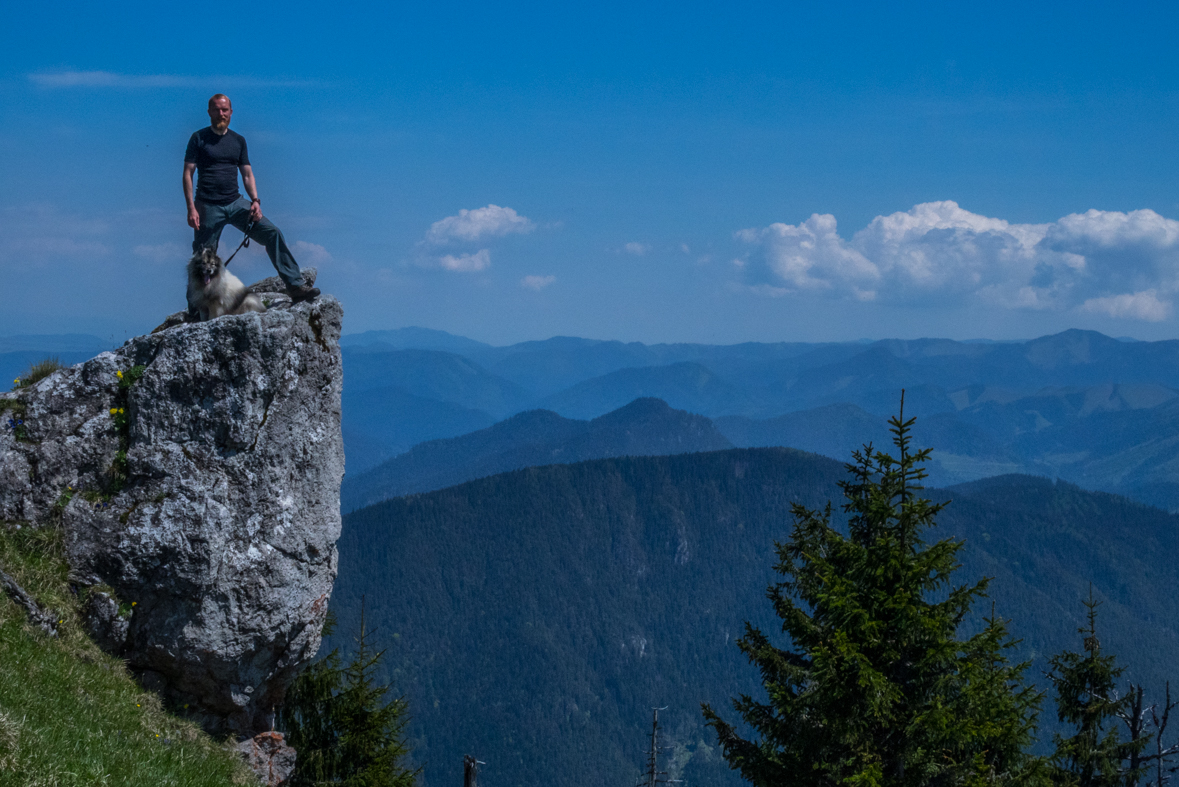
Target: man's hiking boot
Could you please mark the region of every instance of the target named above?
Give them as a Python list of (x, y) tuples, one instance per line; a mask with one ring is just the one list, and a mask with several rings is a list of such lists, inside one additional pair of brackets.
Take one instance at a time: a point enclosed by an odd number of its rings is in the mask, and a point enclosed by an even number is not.
[(320, 289), (304, 284), (299, 286), (288, 286), (287, 291), (292, 300), (292, 303), (297, 303), (314, 299), (320, 295)]

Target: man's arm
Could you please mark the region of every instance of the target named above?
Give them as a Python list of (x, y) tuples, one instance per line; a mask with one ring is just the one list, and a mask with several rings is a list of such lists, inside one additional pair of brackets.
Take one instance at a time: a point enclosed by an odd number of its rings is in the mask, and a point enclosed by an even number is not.
[(194, 202), (193, 189), (193, 174), (197, 164), (185, 162), (184, 167), (182, 181), (183, 189), (187, 206), (188, 222), (189, 226), (195, 230), (199, 230), (200, 226), (200, 216)]
[(255, 178), (253, 174), (251, 165), (245, 164), (239, 167), (244, 188), (247, 194), (251, 199), (251, 220), (257, 222), (262, 218), (262, 213), (260, 205), (260, 201), (258, 197)]

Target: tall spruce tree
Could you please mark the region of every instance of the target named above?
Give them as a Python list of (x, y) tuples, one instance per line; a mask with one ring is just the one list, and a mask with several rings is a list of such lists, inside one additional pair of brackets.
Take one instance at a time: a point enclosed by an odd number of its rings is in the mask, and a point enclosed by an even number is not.
[[(355, 653), (343, 667), (337, 649), (305, 670), (295, 682), (288, 694), (278, 718), (278, 726), (283, 729), (297, 753), (295, 773), (290, 787), (324, 787), (328, 785), (350, 787), (413, 787), (419, 772), (402, 765), (410, 750), (405, 741), (405, 727), (408, 722), (408, 706), (404, 698), (385, 699), (391, 686), (377, 684), (375, 678), (385, 651), (374, 651), (369, 641), (363, 602)], [(335, 621), (330, 616), (324, 634), (330, 633)]]
[(1117, 665), (1115, 656), (1102, 654), (1096, 627), (1096, 611), (1101, 602), (1094, 599), (1091, 587), (1090, 596), (1084, 603), (1087, 609), (1087, 625), (1077, 629), (1082, 636), (1083, 653), (1066, 651), (1051, 658), (1047, 676), (1056, 689), (1058, 719), (1076, 729), (1070, 736), (1055, 735), (1056, 749), (1053, 759), (1054, 783), (1071, 787), (1111, 787), (1138, 784), (1143, 768), (1137, 756), (1151, 739), (1151, 735), (1132, 734), (1132, 740), (1122, 741), (1119, 734), (1120, 723), (1133, 703), (1136, 691), (1119, 697), (1116, 684), (1124, 669)]
[(949, 586), (962, 541), (942, 540), (928, 545), (923, 538), (942, 508), (919, 496), (928, 450), (913, 452), (910, 447), (912, 419), (905, 420), (902, 412), (890, 421), (899, 459), (865, 446), (847, 467), (852, 479), (842, 483), (848, 520), (846, 536), (832, 523), (832, 505), (819, 512), (794, 504), (792, 539), (777, 545), (777, 570), (784, 578), (766, 591), (787, 637), (783, 647), (776, 646), (765, 633), (749, 624), (738, 644), (759, 670), (768, 699), (764, 703), (744, 694), (733, 701), (734, 708), (759, 737), (748, 741), (706, 704), (702, 707), (730, 765), (754, 785), (854, 785), (858, 787), (1008, 784), (1045, 784), (1044, 761), (1028, 755), (1041, 696), (1021, 682), (1027, 664), (1012, 664), (1006, 656), (1015, 644), (994, 613), (978, 635), (959, 639), (959, 630), (973, 603), (985, 594), (987, 579), (970, 586)]
[(340, 783), (352, 787), (412, 787), (418, 772), (401, 766), (401, 761), (410, 752), (404, 740), (404, 729), (408, 721), (408, 706), (404, 698), (384, 699), (392, 687), (375, 683), (375, 674), (385, 651), (374, 651), (368, 643), (363, 600), (355, 654), (344, 670), (344, 685), (340, 695), (340, 753), (342, 771)]
[[(328, 655), (305, 668), (289, 689), (276, 719), (276, 726), (284, 731), (287, 742), (297, 751), (296, 766), (289, 787), (311, 787), (333, 783), (336, 774), (341, 771), (340, 729), (342, 725), (339, 710), (341, 703), (337, 698), (343, 687), (343, 670), (338, 648), (332, 650)], [(335, 624), (334, 615), (329, 611), (323, 631), (325, 637), (331, 634)]]

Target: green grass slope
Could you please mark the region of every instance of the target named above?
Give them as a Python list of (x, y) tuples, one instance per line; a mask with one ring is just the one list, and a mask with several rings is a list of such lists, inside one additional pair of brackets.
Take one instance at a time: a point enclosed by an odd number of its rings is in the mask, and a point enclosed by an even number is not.
[(13, 523), (0, 523), (0, 566), (45, 607), (57, 612), (59, 637), (52, 639), (28, 623), (24, 611), (0, 591), (0, 786), (80, 787), (138, 785), (193, 787), (258, 784), (234, 751), (209, 739), (197, 727), (166, 712), (155, 694), (140, 689), (128, 674), (122, 662), (101, 652), (81, 629), (78, 598), (70, 591), (59, 533), (51, 529), (19, 528)]

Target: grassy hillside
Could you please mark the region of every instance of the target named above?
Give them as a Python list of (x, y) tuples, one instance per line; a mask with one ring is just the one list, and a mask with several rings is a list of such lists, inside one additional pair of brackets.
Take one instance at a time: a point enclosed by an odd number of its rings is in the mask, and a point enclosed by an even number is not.
[[(725, 707), (730, 696), (758, 690), (758, 677), (733, 645), (746, 620), (776, 631), (764, 591), (772, 580), (773, 542), (789, 535), (791, 500), (815, 507), (840, 499), (841, 462), (772, 447), (664, 457), (632, 457), (519, 470), (431, 493), (386, 501), (346, 516), (340, 547), (340, 573), (332, 601), (344, 633), (355, 629), (362, 594), (367, 596), (368, 620), (388, 650), (389, 676), (410, 701), (416, 760), (424, 761), (427, 787), (458, 783), (463, 753), (488, 761), (483, 780), (490, 787), (552, 783), (573, 778), (588, 785), (623, 785), (636, 777), (651, 706), (663, 707), (676, 775), (690, 785), (720, 786), (740, 783), (716, 756), (713, 736), (701, 725), (699, 702)], [(1166, 677), (1179, 677), (1179, 598), (1168, 590), (1179, 582), (1179, 518), (1125, 499), (1025, 476), (1011, 476), (931, 493), (935, 498), (955, 497), (931, 537), (958, 536), (967, 540), (959, 583), (993, 575), (991, 596), (1037, 666), (1028, 677), (1039, 682), (1043, 656), (1076, 645), (1089, 580), (1102, 600), (1102, 643), (1130, 666), (1129, 675), (1158, 688)]]
[(24, 611), (0, 591), (0, 785), (47, 786), (140, 785), (194, 787), (258, 784), (235, 752), (209, 739), (196, 726), (165, 712), (155, 694), (140, 689), (127, 673), (122, 662), (101, 652), (81, 630), (78, 597), (71, 592), (59, 534), (50, 529), (17, 528), (16, 523), (0, 523), (0, 566), (44, 606), (57, 612), (59, 637), (53, 639), (28, 624)]

